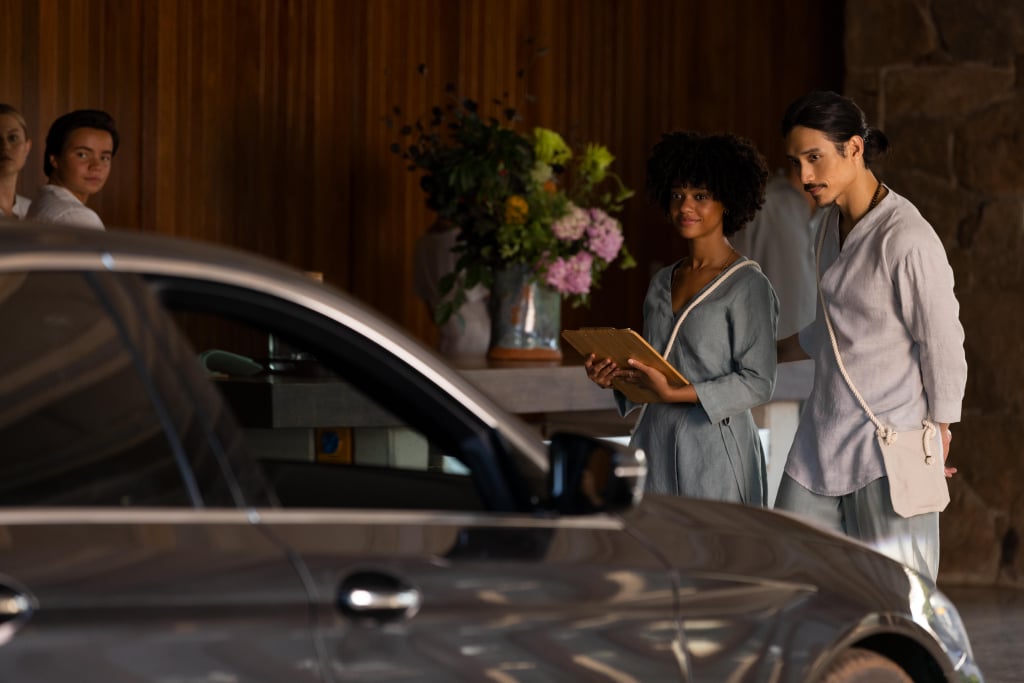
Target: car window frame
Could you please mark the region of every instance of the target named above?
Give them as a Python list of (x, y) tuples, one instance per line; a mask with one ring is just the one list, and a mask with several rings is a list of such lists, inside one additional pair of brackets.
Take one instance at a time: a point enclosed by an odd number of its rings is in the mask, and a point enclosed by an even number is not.
[[(143, 276), (165, 309), (177, 312), (197, 312), (220, 316), (279, 336), (287, 342), (313, 354), (322, 365), (345, 379), (404, 422), (440, 445), (456, 449), (471, 462), (466, 463), (486, 510), (494, 512), (526, 512), (535, 509), (538, 493), (532, 490), (508, 456), (509, 445), (499, 431), (490, 427), (404, 361), (356, 331), (295, 301), (248, 286), (191, 276), (147, 273)], [(339, 348), (346, 348), (362, 359), (353, 366), (339, 355)], [(459, 434), (458, 443), (447, 443), (449, 434)], [(420, 412), (430, 407), (430, 419), (424, 418)]]

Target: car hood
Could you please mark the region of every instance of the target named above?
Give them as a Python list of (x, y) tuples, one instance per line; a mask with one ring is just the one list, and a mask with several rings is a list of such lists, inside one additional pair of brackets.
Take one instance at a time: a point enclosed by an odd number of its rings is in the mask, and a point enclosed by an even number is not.
[(744, 505), (653, 494), (623, 516), (628, 529), (672, 567), (679, 597), (677, 609), (693, 667), (711, 680), (726, 680), (726, 670), (720, 670), (721, 642), (745, 643), (744, 650), (772, 655), (752, 657), (751, 680), (801, 680), (818, 675), (836, 653), (871, 639), (887, 638), (904, 652), (911, 641), (924, 650), (950, 680), (980, 680), (966, 632), (955, 608), (930, 580), (855, 540), (810, 525), (788, 514)]
[(905, 566), (886, 557), (864, 544), (841, 535), (812, 526), (789, 514), (733, 503), (659, 495), (647, 495), (642, 503), (625, 516), (628, 527), (656, 548), (670, 566), (689, 575), (720, 576), (778, 585), (785, 584), (818, 593), (841, 593), (845, 599), (855, 594), (860, 602), (887, 609), (907, 607), (910, 582)]

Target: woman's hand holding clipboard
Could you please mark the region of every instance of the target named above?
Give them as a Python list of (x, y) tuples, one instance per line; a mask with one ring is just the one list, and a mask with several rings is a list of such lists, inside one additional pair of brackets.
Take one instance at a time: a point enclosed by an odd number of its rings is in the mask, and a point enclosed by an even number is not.
[[(689, 384), (688, 380), (644, 339), (641, 335), (629, 328), (594, 327), (575, 330), (564, 330), (561, 336), (585, 358), (592, 354), (599, 359), (611, 359), (620, 369), (629, 368), (629, 360), (634, 359), (660, 372), (669, 384), (676, 386)], [(613, 377), (611, 385), (635, 403), (661, 402), (659, 396), (650, 389), (620, 377)]]

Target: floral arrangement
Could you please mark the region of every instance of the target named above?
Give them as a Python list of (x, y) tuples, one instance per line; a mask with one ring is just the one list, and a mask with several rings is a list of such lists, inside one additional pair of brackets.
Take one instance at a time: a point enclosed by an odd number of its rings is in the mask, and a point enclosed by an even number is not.
[(446, 108), (434, 107), (427, 118), (402, 126), (391, 150), (407, 161), (409, 171), (419, 171), (428, 206), (438, 213), (439, 220), (458, 226), (456, 270), (439, 283), (443, 299), (434, 316), (439, 323), (445, 322), (465, 302), (465, 292), (480, 283), (491, 287), (495, 270), (521, 264), (531, 269), (536, 279), (571, 299), (574, 305), (587, 304), (604, 271), (618, 258), (620, 268), (636, 265), (624, 242), (621, 224), (613, 215), (621, 211), (626, 200), (634, 194), (609, 168), (615, 158), (605, 146), (592, 143), (575, 152), (556, 131), (538, 127), (525, 136), (511, 128), (520, 118), (514, 108), (502, 107), (503, 120), (481, 116), (476, 101), (457, 98), (451, 85), (447, 88), (452, 101)]

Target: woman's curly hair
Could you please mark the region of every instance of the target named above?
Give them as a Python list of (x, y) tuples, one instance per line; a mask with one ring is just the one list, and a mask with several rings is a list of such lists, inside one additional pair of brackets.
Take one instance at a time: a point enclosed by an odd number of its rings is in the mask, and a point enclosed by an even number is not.
[(685, 186), (705, 189), (724, 206), (723, 229), (724, 235), (731, 235), (751, 221), (763, 204), (768, 173), (767, 165), (763, 157), (749, 140), (732, 134), (703, 134), (691, 131), (677, 131), (662, 135), (661, 141), (654, 146), (647, 163), (647, 176), (646, 187), (651, 204), (658, 205), (667, 215), (672, 189)]

